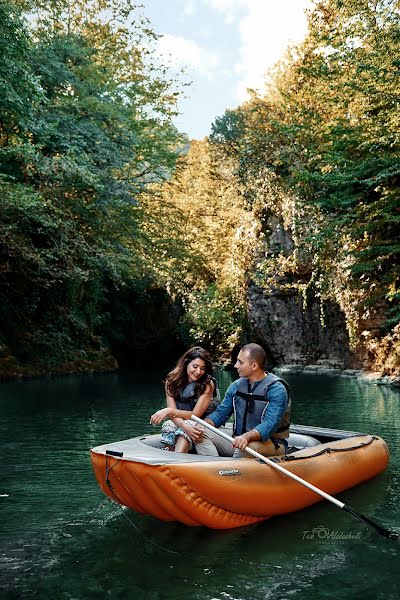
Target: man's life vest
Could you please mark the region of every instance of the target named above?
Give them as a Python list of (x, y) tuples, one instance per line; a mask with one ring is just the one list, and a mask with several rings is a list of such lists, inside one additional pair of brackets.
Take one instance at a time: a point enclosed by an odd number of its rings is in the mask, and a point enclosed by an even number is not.
[[(179, 398), (176, 402), (177, 409), (182, 410), (193, 411), (194, 408), (198, 400), (199, 396), (196, 390), (196, 386), (197, 382), (194, 381), (186, 385), (180, 392)], [(214, 389), (212, 401), (201, 418), (213, 412), (217, 408), (221, 401), (220, 395), (216, 379), (213, 377), (210, 378), (214, 385)]]
[(286, 381), (270, 373), (259, 382), (251, 389), (251, 382), (246, 378), (240, 378), (237, 391), (233, 400), (234, 412), (234, 436), (241, 435), (253, 429), (260, 424), (263, 420), (264, 415), (268, 408), (269, 402), (267, 398), (267, 393), (271, 386), (279, 382), (283, 384), (287, 391), (288, 395), (288, 403), (284, 415), (274, 431), (271, 432), (271, 437), (275, 438), (286, 439), (289, 435), (289, 431), (291, 411), (290, 388)]

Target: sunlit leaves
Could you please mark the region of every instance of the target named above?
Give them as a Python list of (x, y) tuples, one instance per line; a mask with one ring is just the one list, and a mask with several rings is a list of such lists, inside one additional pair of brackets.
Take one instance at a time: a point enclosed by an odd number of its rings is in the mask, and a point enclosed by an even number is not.
[(385, 330), (400, 318), (400, 306), (397, 294), (388, 296), (388, 289), (398, 286), (400, 267), (398, 240), (400, 236), (400, 211), (399, 176), (400, 73), (398, 57), (400, 53), (400, 14), (397, 1), (314, 0), (314, 11), (309, 13), (309, 32), (303, 44), (292, 50), (270, 75), (265, 96), (254, 97), (236, 111), (229, 111), (215, 123), (211, 140), (237, 159), (238, 173), (248, 204), (266, 225), (266, 236), (270, 236), (268, 225), (272, 215), (280, 217), (296, 243), (292, 258), (288, 260), (284, 249), (276, 255), (268, 249), (264, 260), (257, 263), (256, 277), (267, 286), (274, 271), (296, 286), (304, 287), (319, 297), (336, 301), (344, 311), (353, 343), (358, 342), (360, 328), (370, 327), (376, 332)]
[(259, 244), (259, 225), (253, 215), (244, 209), (244, 202), (235, 173), (235, 161), (228, 158), (215, 147), (205, 141), (191, 143), (188, 153), (182, 156), (174, 177), (158, 191), (158, 195), (143, 200), (147, 217), (143, 225), (153, 246), (151, 254), (156, 273), (162, 277), (171, 296), (182, 303), (184, 314), (180, 324), (181, 334), (186, 343), (201, 343), (213, 350), (216, 355), (229, 357), (231, 351), (239, 342), (244, 320), (246, 296), (246, 274), (251, 265)]
[[(44, 2), (33, 0), (1, 4), (0, 36), (4, 53), (0, 71), (0, 170), (3, 202), (0, 206), (0, 222), (2, 229), (0, 300), (3, 319), (9, 325), (1, 331), (17, 356), (24, 360), (46, 361), (46, 344), (53, 363), (82, 358), (81, 351), (102, 355), (106, 338), (110, 338), (110, 312), (118, 295), (128, 320), (135, 309), (135, 300), (161, 283), (150, 256), (144, 224), (146, 220), (141, 195), (151, 194), (154, 183), (170, 178), (184, 140), (172, 124), (171, 117), (175, 112), (181, 85), (168, 77), (164, 67), (154, 60), (154, 41), (157, 37), (146, 20), (131, 2), (109, 0)], [(22, 21), (16, 6), (30, 12), (28, 21)]]

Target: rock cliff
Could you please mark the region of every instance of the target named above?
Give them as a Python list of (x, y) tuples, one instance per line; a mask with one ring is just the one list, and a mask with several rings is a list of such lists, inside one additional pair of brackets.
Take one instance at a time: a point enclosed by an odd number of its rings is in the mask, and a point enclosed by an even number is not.
[(317, 300), (310, 301), (307, 306), (303, 307), (303, 299), (295, 289), (291, 292), (278, 290), (279, 288), (266, 290), (252, 283), (248, 289), (248, 315), (252, 337), (268, 349), (269, 359), (275, 365), (289, 364), (308, 365), (323, 361), (329, 367), (342, 369), (349, 366), (354, 366), (357, 361), (350, 351), (345, 319), (338, 307), (331, 303), (324, 304), (324, 323), (321, 322), (321, 307)]
[(325, 302), (322, 311), (319, 299), (310, 297), (305, 305), (298, 282), (307, 283), (312, 273), (305, 265), (301, 273), (285, 273), (279, 270), (278, 264), (289, 257), (296, 249), (290, 230), (284, 226), (283, 220), (271, 213), (264, 224), (265, 244), (261, 265), (268, 274), (264, 282), (250, 282), (247, 291), (247, 305), (251, 339), (256, 340), (267, 349), (270, 362), (275, 365), (296, 365), (323, 364), (328, 368), (342, 369), (349, 367), (359, 367), (360, 363), (350, 350), (345, 316), (334, 302)]

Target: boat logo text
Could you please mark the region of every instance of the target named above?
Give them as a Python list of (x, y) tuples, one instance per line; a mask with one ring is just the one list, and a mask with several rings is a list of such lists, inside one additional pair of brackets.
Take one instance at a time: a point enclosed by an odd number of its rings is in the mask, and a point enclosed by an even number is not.
[(230, 469), (226, 468), (228, 469), (220, 469), (217, 473), (221, 476), (231, 476), (240, 475), (241, 473), (239, 469), (232, 468)]

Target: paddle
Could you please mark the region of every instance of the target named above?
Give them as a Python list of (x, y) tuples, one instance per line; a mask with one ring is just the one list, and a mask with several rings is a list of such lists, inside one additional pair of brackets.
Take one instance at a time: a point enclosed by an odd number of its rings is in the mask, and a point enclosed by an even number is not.
[[(337, 499), (291, 472), (264, 456), (250, 448), (246, 446), (245, 450), (246, 452), (287, 476), (314, 492), (338, 507), (344, 510), (367, 525), (373, 528), (384, 537), (400, 543), (398, 532), (388, 530), (350, 507)], [(213, 432), (230, 441), (233, 442), (233, 438), (196, 416), (192, 414), (191, 419), (197, 422)]]

